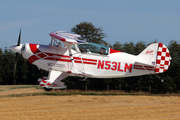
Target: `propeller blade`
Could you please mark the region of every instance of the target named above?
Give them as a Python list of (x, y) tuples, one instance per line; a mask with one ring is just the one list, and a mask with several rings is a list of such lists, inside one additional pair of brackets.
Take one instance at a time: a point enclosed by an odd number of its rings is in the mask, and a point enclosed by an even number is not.
[(20, 29), (18, 41), (17, 46), (20, 46), (21, 36), (21, 29)]
[(16, 53), (15, 61), (14, 72), (14, 76), (16, 72), (16, 68), (18, 59), (19, 53)]
[[(16, 72), (17, 63), (19, 54), (20, 53), (16, 52), (15, 62), (14, 71), (14, 76)], [(20, 28), (19, 36), (17, 44), (17, 46), (20, 46), (21, 36), (21, 30)]]

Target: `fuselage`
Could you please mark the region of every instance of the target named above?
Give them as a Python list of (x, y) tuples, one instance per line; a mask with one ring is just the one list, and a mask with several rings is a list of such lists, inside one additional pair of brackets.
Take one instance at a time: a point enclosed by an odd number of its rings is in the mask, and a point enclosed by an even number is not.
[[(124, 77), (137, 76), (149, 74), (163, 73), (163, 72), (167, 71), (170, 65), (171, 57), (168, 48), (164, 44), (160, 43), (153, 43), (148, 46), (138, 55), (133, 55), (123, 52), (115, 50), (101, 44), (86, 42), (79, 39), (80, 35), (63, 31), (57, 31), (50, 33), (51, 39), (51, 45), (32, 44), (30, 43), (20, 44), (21, 31), (20, 31), (18, 40), (17, 44), (10, 46), (11, 50), (16, 53), (16, 61), (18, 57), (18, 53), (22, 54), (24, 58), (28, 60), (32, 64), (36, 65), (40, 69), (44, 70), (49, 71), (48, 76), (42, 77), (38, 79), (39, 84), (46, 90), (57, 89), (65, 89), (66, 87), (62, 81), (64, 79), (68, 76), (76, 76), (80, 77), (88, 78), (117, 78)], [(59, 42), (63, 43), (64, 47), (61, 47)], [(15, 71), (16, 69), (16, 63), (15, 65)]]
[[(121, 77), (134, 76), (143, 74), (145, 74), (140, 71), (142, 70), (137, 70), (133, 65), (137, 59), (137, 56), (118, 51), (109, 48), (109, 53), (108, 55), (104, 55), (88, 53), (80, 53), (72, 49), (72, 56), (70, 56), (68, 51), (67, 48), (63, 47), (50, 46), (46, 45), (34, 44), (25, 43), (22, 48), (21, 52), (24, 58), (28, 60), (31, 63), (35, 65), (39, 68), (48, 71), (53, 70), (65, 72), (70, 71), (87, 73), (91, 75), (87, 77), (100, 78), (112, 78)], [(72, 76), (82, 76), (80, 75), (76, 75), (72, 74)], [(151, 72), (154, 73), (153, 69)]]

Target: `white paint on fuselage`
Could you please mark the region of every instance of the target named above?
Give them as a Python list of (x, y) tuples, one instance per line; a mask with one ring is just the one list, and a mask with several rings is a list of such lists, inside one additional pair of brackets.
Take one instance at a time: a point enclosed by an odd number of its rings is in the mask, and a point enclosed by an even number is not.
[[(42, 58), (35, 61), (35, 62), (32, 63), (37, 66), (37, 67), (47, 71), (52, 70), (62, 71), (63, 72), (75, 70), (75, 72), (82, 72), (86, 73), (91, 74), (91, 77), (96, 78), (114, 78), (121, 77), (134, 76), (148, 74), (145, 70), (133, 70), (133, 68), (132, 68), (128, 70), (125, 65), (132, 65), (136, 62), (138, 57), (134, 55), (128, 54), (123, 52), (108, 54), (110, 55), (99, 55), (87, 53), (87, 54), (78, 53), (74, 50), (72, 48), (72, 57), (76, 57), (81, 58), (82, 62), (83, 62), (82, 58), (97, 60), (96, 65), (81, 63), (72, 63), (71, 61), (71, 57), (69, 57), (69, 53), (67, 49), (63, 47), (59, 47), (43, 45), (37, 45), (39, 51), (42, 51), (39, 53), (43, 53), (47, 56)], [(27, 59), (33, 55), (35, 54), (31, 51), (31, 50), (28, 43), (25, 43), (25, 48), (22, 52), (24, 58)], [(70, 62), (62, 61), (57, 61), (56, 59), (46, 60), (48, 54), (53, 54), (53, 55), (49, 57), (54, 58), (62, 58), (68, 61), (70, 60)], [(100, 68), (98, 68), (99, 61), (103, 62), (104, 60), (104, 66)], [(115, 67), (116, 63), (118, 65)], [(62, 55), (62, 57), (59, 56)], [(152, 73), (154, 73), (153, 70)]]

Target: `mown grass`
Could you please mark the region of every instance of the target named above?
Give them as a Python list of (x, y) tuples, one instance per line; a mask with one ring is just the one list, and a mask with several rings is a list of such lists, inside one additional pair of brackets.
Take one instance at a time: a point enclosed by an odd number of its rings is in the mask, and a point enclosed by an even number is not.
[[(29, 91), (28, 93), (20, 93), (8, 94), (4, 94), (0, 96), (1, 97), (16, 97), (33, 96), (46, 95), (59, 96), (76, 95), (96, 95), (94, 96), (99, 95), (103, 96), (118, 95), (140, 95), (153, 96), (157, 95), (164, 96), (170, 96), (174, 95), (176, 96), (180, 96), (180, 94), (154, 94), (143, 92), (127, 92), (121, 91), (121, 92), (117, 90), (107, 91), (90, 91), (92, 90), (88, 91), (74, 90), (57, 90), (47, 91), (49, 92), (45, 91), (44, 91), (42, 87), (38, 85), (15, 85), (5, 86), (1, 85), (0, 88), (0, 93), (3, 92), (16, 90), (17, 92), (19, 88), (19, 91), (23, 91), (21, 90), (24, 89), (35, 88), (32, 90), (34, 90), (33, 92)], [(40, 90), (41, 89), (43, 90)]]
[(17, 86), (12, 86), (7, 88), (10, 90), (18, 89), (22, 89), (31, 88), (42, 89), (42, 87), (38, 85), (21, 85)]
[(116, 91), (87, 91), (71, 90), (51, 90), (53, 91), (45, 92), (47, 91), (42, 92), (28, 93), (12, 94), (4, 96), (2, 97), (17, 97), (32, 96), (46, 95), (51, 96), (62, 96), (77, 95), (89, 95), (100, 96), (98, 95), (103, 96), (118, 95), (151, 95), (146, 93), (141, 93), (135, 92), (137, 93), (133, 92), (135, 93), (127, 93)]
[(147, 93), (132, 92), (132, 93), (121, 92), (117, 90), (113, 91), (90, 91), (92, 90), (88, 91), (74, 90), (52, 90), (54, 91), (46, 92), (45, 91), (45, 95), (58, 95), (56, 96), (61, 95), (104, 95), (102, 96), (111, 95), (138, 95), (149, 94)]

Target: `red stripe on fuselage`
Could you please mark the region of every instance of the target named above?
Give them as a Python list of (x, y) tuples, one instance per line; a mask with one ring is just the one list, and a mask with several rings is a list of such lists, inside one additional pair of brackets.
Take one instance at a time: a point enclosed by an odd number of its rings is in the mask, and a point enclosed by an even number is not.
[(82, 60), (87, 61), (97, 62), (97, 60), (92, 59), (82, 58)]
[(73, 62), (69, 59), (64, 59), (56, 58), (48, 57), (44, 59), (47, 60), (58, 61), (69, 62)]
[(29, 56), (28, 60), (31, 64), (35, 61), (41, 59), (34, 55), (30, 57)]
[[(39, 44), (29, 44), (31, 50), (34, 55), (32, 55), (32, 56), (28, 58), (28, 60), (31, 64), (36, 61), (40, 59), (48, 60), (57, 61), (68, 62), (72, 62), (71, 59), (67, 59), (72, 57), (69, 57), (71, 56), (56, 54), (52, 53), (48, 53), (44, 52), (40, 53), (42, 51), (38, 50), (37, 45)], [(81, 63), (93, 65), (97, 65), (97, 60), (94, 59), (82, 58), (82, 61), (80, 57), (74, 57), (72, 58), (76, 60), (74, 60), (76, 64), (77, 63)], [(39, 53), (41, 54), (38, 54)]]
[(74, 60), (75, 63), (82, 63), (82, 61)]
[(83, 61), (84, 65), (85, 64), (97, 65), (97, 63), (89, 62)]
[(79, 57), (73, 57), (73, 59), (80, 60), (82, 59)]
[(109, 51), (110, 54), (114, 53), (118, 53), (122, 51), (115, 50), (110, 48), (110, 53)]
[(37, 45), (39, 44), (29, 44), (31, 51), (35, 54), (40, 52), (42, 51), (38, 50)]
[(70, 56), (57, 54), (49, 53), (44, 53), (48, 55), (48, 56), (59, 57), (65, 57), (70, 58)]

